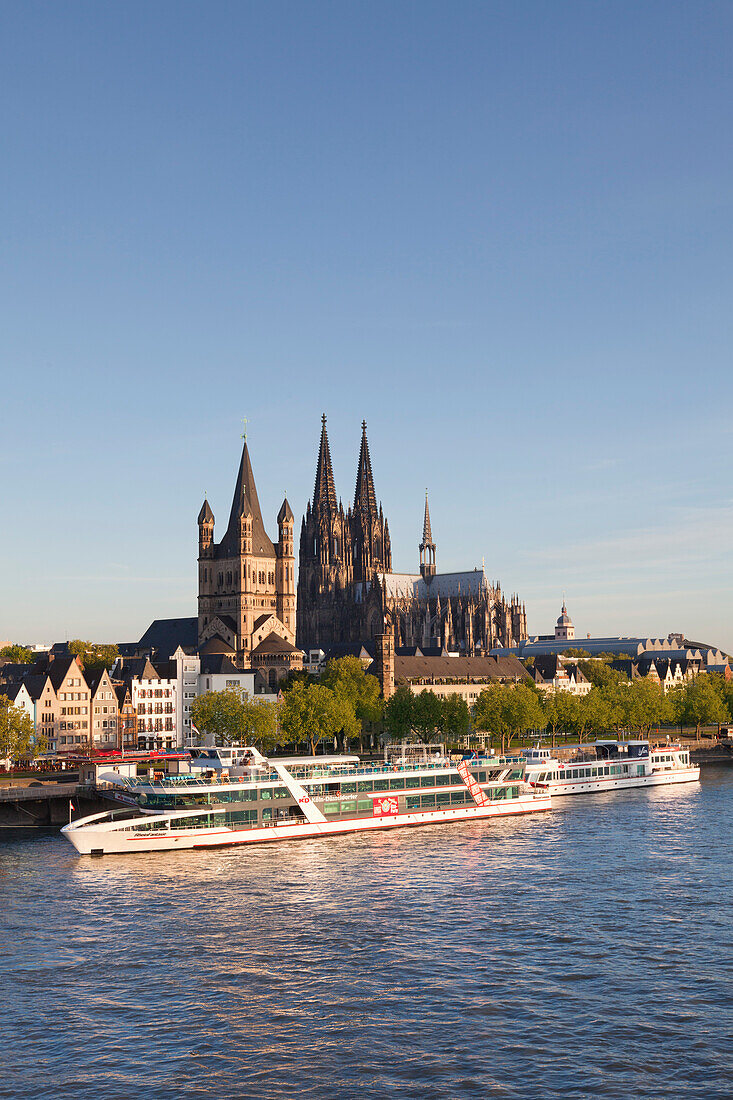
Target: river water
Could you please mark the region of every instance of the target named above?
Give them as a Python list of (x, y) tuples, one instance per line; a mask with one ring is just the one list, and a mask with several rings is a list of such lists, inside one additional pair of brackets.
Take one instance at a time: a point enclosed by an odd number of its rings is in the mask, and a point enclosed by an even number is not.
[(506, 821), (438, 826), (242, 849), (82, 858), (58, 834), (9, 833), (0, 839), (0, 990), (0, 1097), (25, 1098), (337, 1097), (650, 1097), (733, 1097), (733, 770), (705, 769), (701, 784), (558, 800), (552, 813)]

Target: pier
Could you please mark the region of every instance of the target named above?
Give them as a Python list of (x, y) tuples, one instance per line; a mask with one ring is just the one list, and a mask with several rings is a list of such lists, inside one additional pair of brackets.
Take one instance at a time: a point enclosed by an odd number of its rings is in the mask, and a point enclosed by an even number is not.
[(70, 804), (72, 800), (75, 808), (70, 815), (77, 818), (110, 808), (109, 803), (93, 788), (79, 785), (77, 780), (69, 782), (47, 781), (22, 781), (15, 785), (0, 785), (0, 829), (29, 827), (44, 828), (62, 826), (69, 822)]

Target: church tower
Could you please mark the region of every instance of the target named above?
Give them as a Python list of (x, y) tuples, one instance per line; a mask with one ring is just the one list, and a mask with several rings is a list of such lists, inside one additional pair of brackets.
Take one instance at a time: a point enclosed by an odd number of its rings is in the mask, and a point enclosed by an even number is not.
[(432, 538), (428, 499), (428, 493), (426, 488), (425, 501), (424, 523), (422, 541), (419, 546), (420, 556), (420, 571), (422, 578), (428, 582), (435, 576), (436, 568), (436, 548)]
[(294, 515), (286, 496), (277, 517), (279, 538), (276, 548), (277, 557), (276, 576), (276, 613), (278, 618), (292, 634), (295, 630), (296, 620), (295, 558), (294, 551)]
[[(333, 614), (322, 607), (324, 597), (332, 601), (335, 594), (344, 592), (352, 581), (351, 552), (351, 534), (348, 518), (341, 503), (337, 499), (326, 424), (325, 413), (322, 417), (322, 425), (313, 496), (308, 503), (301, 525), (299, 556), (297, 637), (305, 644), (320, 637), (323, 617), (327, 616), (333, 619)], [(333, 633), (334, 625), (332, 620), (329, 627)]]
[(362, 435), (355, 491), (354, 503), (351, 519), (353, 566), (354, 582), (371, 583), (378, 572), (391, 572), (391, 548), (388, 529), (381, 506), (377, 507), (366, 429), (366, 422), (362, 420)]
[(259, 637), (273, 631), (290, 643), (294, 642), (295, 622), (293, 515), (288, 502), (284, 501), (278, 519), (280, 537), (276, 549), (266, 532), (255, 483), (247, 441), (245, 436), (227, 528), (221, 542), (214, 543), (214, 515), (206, 500), (198, 516), (199, 549), (198, 645), (215, 638), (231, 649), (240, 665), (248, 665), (257, 642), (254, 638), (255, 628)]

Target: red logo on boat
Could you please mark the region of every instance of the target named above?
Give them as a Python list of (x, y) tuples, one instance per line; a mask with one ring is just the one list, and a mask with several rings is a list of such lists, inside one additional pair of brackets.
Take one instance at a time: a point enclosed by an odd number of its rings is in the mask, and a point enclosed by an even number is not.
[(375, 799), (373, 800), (373, 816), (389, 816), (397, 814), (399, 805), (397, 796)]

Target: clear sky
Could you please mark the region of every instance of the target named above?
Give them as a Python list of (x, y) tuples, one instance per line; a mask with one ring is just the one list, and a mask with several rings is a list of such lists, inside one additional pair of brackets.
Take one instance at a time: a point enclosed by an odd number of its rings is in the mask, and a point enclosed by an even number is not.
[(285, 490), (299, 520), (313, 485), (321, 412), (327, 412), (337, 489), (347, 503), (353, 493), (362, 417), (367, 419), (376, 488), (390, 522), (395, 570), (416, 570), (425, 486), (429, 488), (439, 570), (480, 566), (526, 600), (530, 633), (551, 630), (564, 592), (579, 634), (661, 634), (673, 630), (732, 649), (731, 298), (733, 151), (733, 6), (727, 2), (312, 2), (24, 2), (0, 3), (0, 291), (1, 433), (0, 640), (136, 640), (153, 618), (196, 613), (197, 514), (206, 490), (221, 534), (229, 511), (245, 416), (259, 494), (270, 534)]

